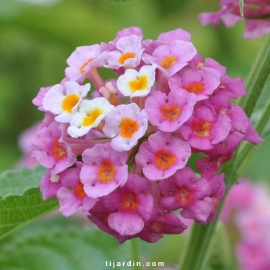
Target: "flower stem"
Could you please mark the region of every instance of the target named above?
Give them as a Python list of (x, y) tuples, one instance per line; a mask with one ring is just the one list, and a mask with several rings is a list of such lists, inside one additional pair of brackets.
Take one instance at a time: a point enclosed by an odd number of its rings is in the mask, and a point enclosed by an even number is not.
[(257, 103), (261, 95), (270, 73), (270, 34), (265, 38), (265, 39), (261, 49), (259, 52), (246, 81), (246, 86), (250, 94), (246, 98), (241, 100), (239, 104), (245, 111), (248, 117), (250, 117), (254, 111)]
[(239, 0), (240, 12), (240, 14), (243, 18), (244, 16), (244, 0)]
[(185, 270), (194, 270), (205, 269), (204, 267), (208, 246), (210, 242), (212, 235), (213, 234), (217, 219), (216, 218), (214, 222), (207, 224), (209, 225), (205, 225), (194, 223), (192, 226), (192, 230), (187, 248), (185, 252), (184, 258), (182, 262), (180, 264), (180, 268), (178, 269)]
[[(221, 207), (224, 202), (225, 196), (224, 197), (218, 211), (215, 221), (206, 225), (194, 224), (192, 230), (187, 248), (179, 269), (184, 270), (200, 270), (204, 268), (208, 250), (212, 236), (216, 226)], [(266, 38), (247, 79), (247, 88), (250, 93), (247, 99), (240, 102), (248, 117), (252, 115), (266, 83), (270, 73), (270, 33)], [(226, 164), (225, 165), (225, 182), (227, 186), (227, 193), (229, 189), (245, 171), (248, 166), (247, 165), (251, 161), (250, 157), (253, 151), (253, 147), (250, 143), (246, 143), (237, 153), (235, 158)], [(258, 132), (262, 132), (266, 126), (270, 111), (270, 104), (269, 102), (256, 128)]]
[[(133, 269), (136, 270), (140, 270), (142, 269), (140, 265), (139, 248), (138, 239), (136, 238), (134, 238), (130, 240), (132, 259), (132, 260), (134, 263)], [(137, 264), (138, 262), (138, 266)]]

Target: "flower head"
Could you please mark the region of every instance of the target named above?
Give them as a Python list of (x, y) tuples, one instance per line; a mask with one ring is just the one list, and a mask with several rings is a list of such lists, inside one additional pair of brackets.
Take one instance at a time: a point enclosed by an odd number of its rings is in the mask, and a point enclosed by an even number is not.
[[(72, 215), (80, 208), (85, 212), (89, 212), (88, 218), (102, 230), (113, 236), (121, 243), (135, 237), (151, 243), (157, 242), (165, 234), (175, 234), (182, 233), (192, 221), (205, 224), (214, 220), (218, 206), (225, 192), (224, 174), (218, 174), (223, 164), (233, 157), (236, 149), (243, 140), (256, 144), (263, 141), (254, 129), (250, 120), (240, 106), (231, 103), (231, 98), (243, 97), (247, 93), (242, 79), (227, 77), (226, 68), (213, 59), (200, 56), (191, 41), (191, 35), (181, 28), (160, 34), (157, 40), (143, 40), (142, 30), (136, 26), (120, 30), (114, 39), (106, 43), (78, 47), (67, 60), (69, 66), (65, 71), (66, 77), (59, 84), (41, 89), (33, 102), (45, 115), (43, 122), (37, 127), (32, 142), (33, 155), (36, 161), (48, 169), (39, 184), (44, 200), (57, 196), (60, 204), (60, 211), (66, 216)], [(104, 80), (99, 72), (99, 68), (109, 69), (116, 74), (114, 79)], [(94, 88), (89, 96), (90, 85), (88, 80)]]

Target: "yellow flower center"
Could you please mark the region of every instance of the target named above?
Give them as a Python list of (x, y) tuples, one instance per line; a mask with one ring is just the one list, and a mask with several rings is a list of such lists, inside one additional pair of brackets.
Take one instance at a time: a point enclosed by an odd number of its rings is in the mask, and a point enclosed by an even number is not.
[(132, 52), (128, 52), (123, 54), (122, 54), (118, 60), (119, 64), (124, 64), (124, 63), (127, 59), (134, 58), (135, 58), (136, 54)]
[(79, 96), (75, 94), (73, 94), (66, 96), (67, 97), (63, 100), (62, 105), (62, 109), (67, 112), (70, 113), (72, 112), (73, 107), (77, 104), (79, 100)]
[(104, 113), (98, 108), (95, 108), (95, 109), (90, 112), (89, 112), (88, 116), (87, 116), (84, 118), (82, 126), (89, 126), (93, 125), (98, 117)]
[(132, 92), (134, 92), (144, 90), (147, 88), (147, 76), (141, 76), (137, 79), (135, 79), (129, 82), (129, 85)]

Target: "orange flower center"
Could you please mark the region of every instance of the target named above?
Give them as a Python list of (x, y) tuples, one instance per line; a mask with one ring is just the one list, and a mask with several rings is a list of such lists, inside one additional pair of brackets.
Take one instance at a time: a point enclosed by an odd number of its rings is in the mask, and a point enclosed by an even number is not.
[(79, 96), (75, 94), (73, 94), (66, 96), (67, 97), (63, 100), (62, 105), (62, 109), (67, 112), (70, 113), (72, 112), (73, 107), (77, 104), (79, 100)]
[(204, 84), (201, 82), (192, 82), (185, 86), (183, 86), (184, 89), (191, 93), (198, 94), (202, 93), (204, 90)]
[(120, 136), (127, 138), (131, 138), (134, 134), (135, 133), (137, 132), (139, 128), (139, 124), (135, 120), (128, 118), (123, 118), (120, 124), (120, 128), (121, 132)]
[(156, 233), (162, 233), (164, 228), (164, 227), (161, 223), (157, 222), (153, 222), (151, 225), (152, 230)]
[(119, 64), (124, 64), (124, 63), (127, 59), (134, 58), (135, 58), (136, 54), (132, 52), (128, 52), (123, 54), (122, 54), (118, 60)]
[(87, 65), (95, 59), (96, 58), (91, 58), (85, 62), (80, 68), (79, 71), (81, 74), (85, 73), (85, 70), (84, 70)]
[(103, 160), (100, 166), (99, 165), (98, 174), (98, 181), (102, 183), (109, 183), (113, 181), (116, 173), (116, 169), (114, 165), (108, 160)]
[(136, 212), (135, 211), (137, 210), (139, 203), (138, 199), (137, 198), (134, 194), (130, 193), (126, 194), (124, 194), (121, 198), (121, 206), (124, 211)]
[(176, 161), (177, 159), (174, 154), (173, 155), (170, 151), (162, 149), (157, 152), (155, 156), (155, 162), (156, 166), (160, 169), (165, 170), (172, 166)]
[(160, 63), (160, 66), (164, 68), (165, 69), (170, 69), (177, 63), (177, 59), (173, 56), (167, 56), (167, 57), (163, 59)]
[(196, 64), (195, 62), (195, 66), (198, 68), (202, 68), (205, 67), (205, 64), (201, 62), (197, 62)]
[(67, 153), (65, 148), (59, 143), (59, 139), (57, 138), (55, 138), (53, 142), (52, 149), (52, 156), (57, 160), (63, 159), (63, 158), (67, 157)]
[(85, 191), (84, 193), (83, 185), (80, 180), (79, 180), (73, 190), (75, 194), (79, 199), (83, 199), (86, 195)]
[(89, 115), (85, 117), (83, 121), (82, 126), (90, 126), (94, 124), (97, 118), (101, 115), (102, 115), (102, 111), (98, 108), (96, 108), (90, 112), (89, 111)]
[(164, 105), (166, 106), (162, 106), (161, 109), (162, 116), (169, 121), (173, 121), (177, 119), (178, 119), (178, 118), (182, 111), (182, 108), (177, 105), (168, 105), (170, 106)]
[(192, 128), (194, 132), (194, 134), (198, 137), (209, 137), (212, 128), (212, 124), (211, 123), (201, 119), (201, 120), (194, 121), (192, 124)]
[(183, 188), (180, 189), (178, 195), (178, 200), (182, 208), (183, 207), (187, 207), (189, 205), (193, 202), (193, 194), (183, 187)]
[(134, 92), (144, 90), (147, 88), (147, 76), (141, 76), (137, 79), (135, 79), (129, 82), (129, 85), (132, 92)]

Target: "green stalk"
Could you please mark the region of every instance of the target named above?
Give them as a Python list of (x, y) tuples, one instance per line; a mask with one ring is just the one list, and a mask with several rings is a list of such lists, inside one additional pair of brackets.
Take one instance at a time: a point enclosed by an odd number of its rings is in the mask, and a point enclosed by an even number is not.
[(239, 0), (240, 12), (240, 14), (243, 18), (244, 16), (244, 0)]
[[(210, 242), (217, 222), (221, 207), (224, 202), (224, 196), (215, 221), (207, 225), (195, 224), (193, 226), (188, 245), (183, 259), (180, 265), (180, 270), (202, 270), (206, 268), (204, 267)], [(264, 43), (247, 78), (247, 88), (250, 93), (248, 96), (247, 100), (242, 100), (241, 105), (249, 117), (251, 116), (261, 95), (270, 73), (270, 34), (265, 39)], [(246, 143), (237, 153), (234, 159), (227, 163), (225, 167), (225, 182), (227, 186), (227, 193), (231, 185), (236, 182), (239, 177), (244, 173), (250, 161), (249, 157), (252, 153), (253, 147), (250, 143)], [(270, 111), (270, 104), (269, 102), (256, 128), (260, 132), (262, 132), (268, 120)]]
[(270, 73), (270, 34), (268, 34), (265, 39), (261, 49), (259, 52), (246, 81), (246, 86), (249, 92), (247, 98), (241, 100), (239, 104), (245, 111), (248, 117), (250, 117), (254, 111), (257, 103), (265, 85)]
[[(136, 238), (134, 238), (130, 240), (131, 253), (132, 257), (132, 262), (134, 262), (134, 264), (133, 269), (136, 270), (140, 270), (142, 269), (140, 265), (139, 264), (141, 263), (139, 253), (139, 248), (138, 239)], [(138, 266), (137, 264), (138, 262)]]

